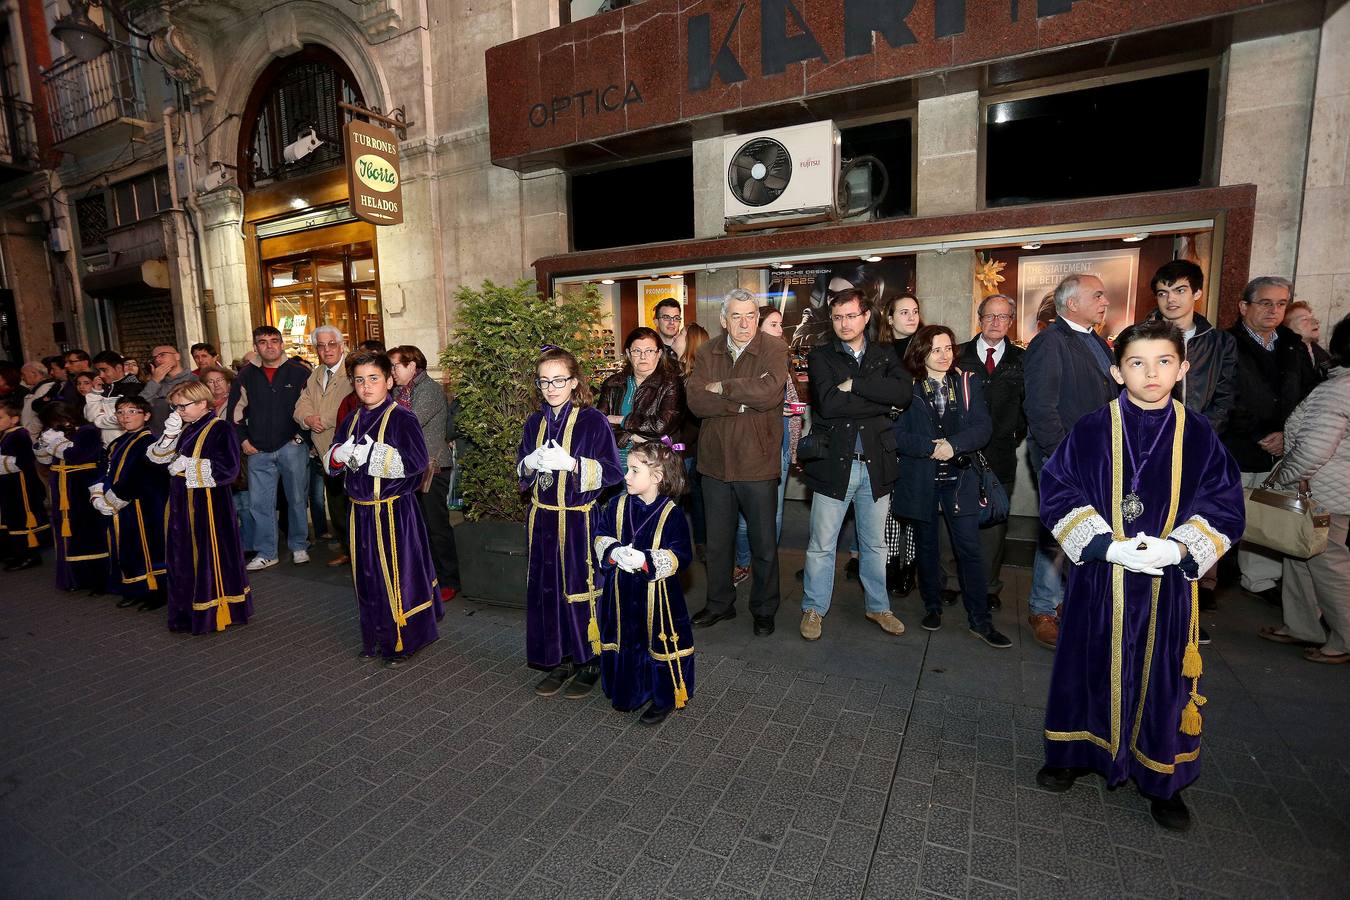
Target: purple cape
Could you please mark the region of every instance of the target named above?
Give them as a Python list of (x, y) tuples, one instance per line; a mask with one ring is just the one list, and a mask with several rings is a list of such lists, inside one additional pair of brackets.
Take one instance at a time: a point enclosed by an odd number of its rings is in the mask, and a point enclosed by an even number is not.
[[(602, 687), (616, 710), (634, 710), (651, 701), (657, 708), (682, 707), (694, 689), (694, 649), (692, 629), (677, 571), (691, 561), (692, 549), (688, 524), (677, 502), (662, 495), (650, 507), (636, 496), (622, 495), (607, 502), (600, 516), (595, 541), (596, 557), (605, 582), (597, 608), (601, 645)], [(609, 557), (616, 546), (632, 546), (646, 555), (646, 569), (631, 573), (621, 570)]]
[(171, 631), (190, 631), (194, 634), (221, 631), (231, 624), (246, 624), (252, 612), (251, 590), (246, 575), (231, 486), (238, 474), (241, 450), (235, 431), (210, 411), (201, 419), (185, 426), (177, 444), (180, 455), (210, 461), (216, 488), (189, 488), (181, 473), (170, 478), (166, 552), (169, 575), (168, 604), (168, 625)]
[(27, 430), (20, 426), (15, 426), (0, 435), (0, 455), (14, 457), (18, 472), (0, 475), (0, 535), (7, 535), (12, 544), (5, 550), (18, 554), (48, 545), (51, 541), (51, 531), (45, 506), (45, 494), (42, 480), (38, 474), (32, 440)]
[[(599, 594), (592, 554), (594, 506), (604, 488), (622, 481), (616, 444), (607, 417), (593, 408), (568, 406), (558, 415), (548, 407), (531, 415), (525, 424), (517, 458), (521, 490), (530, 492), (531, 502), (527, 525), (529, 563), (527, 593), (527, 662), (535, 668), (550, 669), (569, 659), (576, 664), (587, 663), (597, 655), (598, 634), (592, 634), (595, 601)], [(579, 462), (579, 472), (524, 472), (519, 461), (552, 438)]]
[(354, 581), (358, 604), (363, 652), (372, 654), (378, 648), (384, 658), (413, 653), (438, 638), (437, 621), (444, 617), (422, 513), (416, 495), (428, 463), (427, 443), (416, 416), (390, 399), (372, 411), (361, 406), (336, 429), (333, 446), (342, 444), (354, 433), (359, 444), (367, 434), (376, 443), (389, 445), (400, 454), (404, 475), (396, 478), (374, 477), (367, 466), (359, 468), (337, 468), (330, 471), (344, 472), (344, 485), (352, 504), (348, 523)]
[[(1132, 777), (1146, 795), (1168, 798), (1199, 776), (1201, 706), (1197, 579), (1240, 537), (1244, 527), (1244, 500), (1237, 466), (1204, 417), (1187, 411), (1177, 402), (1162, 410), (1143, 410), (1123, 398), (1080, 419), (1046, 464), (1041, 477), (1041, 519), (1054, 533), (1071, 562), (1046, 712), (1046, 759), (1049, 766), (1089, 768), (1103, 775), (1112, 786)], [(1167, 566), (1159, 579), (1105, 562), (1107, 546), (1138, 533), (1180, 541), (1189, 551), (1180, 566)], [(1142, 513), (1129, 502), (1135, 480)], [(1142, 461), (1138, 479), (1131, 458)]]
[(169, 480), (165, 467), (147, 460), (146, 452), (156, 439), (147, 428), (120, 436), (109, 445), (104, 488), (128, 504), (113, 517), (105, 517), (110, 529), (113, 586), (126, 596), (140, 596), (166, 586), (165, 540), (164, 519), (168, 500)]
[(57, 566), (56, 581), (57, 587), (66, 590), (85, 589), (102, 593), (109, 588), (109, 533), (104, 518), (92, 505), (89, 488), (102, 479), (101, 465), (104, 449), (100, 430), (96, 426), (87, 424), (79, 427), (71, 439), (73, 443), (64, 451), (64, 458), (54, 460), (51, 467), (50, 486)]

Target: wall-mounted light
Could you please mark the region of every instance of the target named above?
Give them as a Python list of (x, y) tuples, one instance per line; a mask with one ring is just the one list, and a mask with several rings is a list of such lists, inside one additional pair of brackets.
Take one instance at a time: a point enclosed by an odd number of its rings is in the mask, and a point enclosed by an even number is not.
[(308, 204), (305, 200), (299, 197), (296, 197), (291, 199), (289, 204), (292, 209), (297, 210), (301, 210), (307, 208)]
[(866, 255), (861, 257), (862, 261), (870, 263), (874, 263), (882, 261), (883, 257), (879, 255)]
[(1123, 237), (1121, 241), (1128, 242), (1139, 242), (1144, 240), (1150, 236), (1150, 233), (1146, 232), (1140, 232)]
[(780, 263), (775, 263), (773, 267), (777, 269), (788, 269), (792, 268), (794, 264), (790, 262), (778, 262)]
[(1021, 248), (1025, 250), (1036, 250), (1042, 247), (1042, 242), (1038, 241), (1031, 241), (1021, 245)]

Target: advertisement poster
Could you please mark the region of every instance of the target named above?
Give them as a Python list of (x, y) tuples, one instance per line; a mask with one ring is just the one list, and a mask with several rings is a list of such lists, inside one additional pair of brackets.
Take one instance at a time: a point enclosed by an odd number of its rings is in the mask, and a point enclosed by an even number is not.
[(1102, 335), (1109, 341), (1123, 329), (1134, 322), (1134, 304), (1139, 264), (1139, 251), (1138, 247), (1096, 251), (1020, 257), (1018, 261), (1018, 334), (1026, 342), (1054, 319), (1053, 290), (1064, 278), (1072, 274), (1090, 274), (1099, 277), (1105, 286), (1110, 302)]
[(913, 290), (915, 265), (913, 256), (891, 257), (875, 263), (853, 262), (829, 262), (773, 271), (770, 275), (768, 290), (760, 299), (762, 304), (776, 306), (784, 315), (784, 336), (796, 354), (803, 355), (832, 334), (829, 318), (828, 298), (835, 293), (850, 288), (863, 290), (874, 312), (869, 329), (869, 338), (874, 338), (882, 317), (877, 313), (885, 310), (894, 298)]
[(681, 279), (664, 279), (662, 280), (646, 280), (640, 281), (639, 325), (656, 329), (654, 307), (660, 300), (671, 297), (680, 302), (683, 315), (684, 307), (684, 285)]

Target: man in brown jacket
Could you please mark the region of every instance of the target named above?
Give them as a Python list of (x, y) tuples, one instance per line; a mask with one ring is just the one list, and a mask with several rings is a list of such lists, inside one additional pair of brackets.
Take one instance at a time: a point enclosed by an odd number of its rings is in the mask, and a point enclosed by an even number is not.
[(708, 604), (691, 619), (696, 626), (709, 626), (736, 615), (732, 577), (738, 512), (747, 520), (753, 575), (750, 605), (756, 635), (771, 635), (780, 599), (775, 518), (778, 483), (781, 473), (782, 407), (788, 370), (788, 346), (779, 338), (758, 332), (758, 305), (749, 291), (734, 289), (726, 293), (719, 319), (725, 333), (709, 340), (697, 358), (686, 387), (688, 408), (702, 420), (698, 444), (698, 468), (701, 478), (707, 527)]
[[(352, 388), (344, 365), (346, 350), (342, 333), (334, 326), (324, 325), (315, 329), (311, 336), (319, 360), (301, 393), (294, 411), (294, 420), (311, 433), (313, 446), (320, 461), (326, 459), (337, 424), (338, 411), (343, 401), (351, 392)], [(331, 568), (350, 564), (350, 549), (348, 545), (348, 501), (341, 476), (331, 476), (324, 464), (324, 483), (327, 506), (333, 527), (343, 545), (343, 552), (328, 563)]]

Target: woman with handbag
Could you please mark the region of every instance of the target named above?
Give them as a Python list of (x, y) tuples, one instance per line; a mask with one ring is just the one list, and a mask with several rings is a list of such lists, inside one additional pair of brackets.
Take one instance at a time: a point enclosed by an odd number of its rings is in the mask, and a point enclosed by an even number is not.
[(1263, 626), (1259, 635), (1271, 641), (1307, 645), (1303, 656), (1310, 661), (1325, 664), (1350, 663), (1350, 549), (1347, 545), (1347, 532), (1350, 527), (1350, 315), (1335, 325), (1329, 347), (1333, 363), (1326, 381), (1314, 389), (1286, 420), (1285, 437), (1289, 450), (1271, 477), (1279, 484), (1294, 485), (1306, 480), (1317, 503), (1331, 513), (1327, 547), (1323, 552), (1305, 559), (1284, 556), (1282, 586), (1283, 626)]
[(988, 442), (992, 426), (979, 381), (953, 367), (955, 341), (953, 332), (943, 325), (928, 325), (918, 330), (906, 350), (905, 365), (914, 378), (913, 402), (894, 424), (898, 451), (903, 461), (892, 495), (892, 515), (913, 521), (919, 585), (926, 612), (921, 627), (932, 632), (942, 628), (941, 574), (938, 549), (938, 528), (947, 527), (956, 558), (970, 632), (995, 648), (1009, 648), (1012, 641), (993, 627), (988, 606), (979, 538), (981, 474), (974, 462), (975, 453)]

